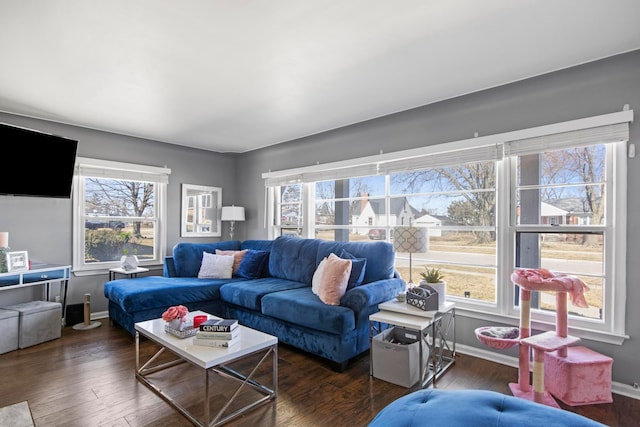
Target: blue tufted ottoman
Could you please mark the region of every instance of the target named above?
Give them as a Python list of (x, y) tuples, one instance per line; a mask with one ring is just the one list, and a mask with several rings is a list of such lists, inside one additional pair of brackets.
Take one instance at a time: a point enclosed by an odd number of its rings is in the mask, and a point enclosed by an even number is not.
[(490, 391), (478, 390), (454, 390), (426, 389), (411, 393), (398, 399), (382, 409), (370, 423), (368, 427), (415, 427), (422, 426), (453, 427), (529, 427), (607, 427), (602, 424), (572, 412), (540, 404), (527, 400)]

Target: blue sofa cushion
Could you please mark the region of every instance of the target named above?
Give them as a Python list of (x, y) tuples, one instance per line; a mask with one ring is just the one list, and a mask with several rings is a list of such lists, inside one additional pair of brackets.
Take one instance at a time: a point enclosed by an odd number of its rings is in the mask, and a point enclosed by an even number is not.
[(319, 262), (316, 258), (318, 247), (321, 241), (317, 239), (306, 239), (288, 236), (280, 236), (274, 240), (271, 251), (269, 261), (269, 271), (271, 276), (296, 282), (301, 282), (310, 285), (312, 280), (313, 275)]
[(381, 241), (373, 242), (346, 242), (320, 241), (316, 258), (317, 264), (331, 253), (334, 253), (339, 256), (343, 250), (347, 251), (355, 257), (360, 258), (366, 258), (367, 260), (363, 282), (364, 284), (379, 280), (383, 280), (392, 278), (394, 274), (394, 267), (395, 255), (393, 247), (390, 243)]
[(235, 276), (247, 279), (257, 279), (263, 276), (264, 268), (268, 261), (269, 257), (269, 252), (265, 251), (248, 249), (243, 258), (236, 272)]
[(262, 273), (260, 277), (270, 277), (269, 268), (269, 259), (270, 253), (272, 249), (273, 240), (246, 240), (242, 242), (241, 249), (259, 250), (267, 252), (267, 258), (264, 264)]
[(505, 427), (568, 427), (604, 427), (604, 425), (575, 413), (512, 396), (505, 395), (497, 392), (481, 390), (458, 390), (426, 389), (411, 393), (396, 400), (381, 410), (370, 423), (368, 427), (409, 427), (425, 425), (455, 427), (480, 426)]
[(355, 258), (352, 254), (345, 250), (342, 250), (338, 257), (345, 259), (350, 259), (352, 262), (352, 267), (346, 290), (348, 290), (354, 287), (359, 286), (363, 283), (367, 262), (367, 258)]
[(173, 249), (173, 259), (176, 275), (180, 277), (197, 277), (200, 269), (203, 253), (204, 252), (215, 254), (216, 249), (223, 250), (240, 250), (240, 241), (224, 241), (220, 242), (199, 244), (182, 242), (175, 245)]
[(274, 292), (305, 287), (309, 287), (309, 285), (304, 283), (269, 277), (260, 279), (248, 280), (241, 279), (232, 283), (225, 284), (220, 290), (220, 297), (225, 302), (260, 312), (261, 310), (261, 301), (265, 295)]
[(312, 291), (310, 287), (266, 294), (262, 299), (262, 313), (265, 315), (317, 330), (340, 335), (347, 333), (355, 329), (355, 319), (353, 310), (346, 307), (328, 305), (323, 303)]
[(161, 307), (168, 307), (178, 304), (185, 304), (198, 301), (215, 300), (220, 298), (220, 287), (224, 284), (234, 280), (243, 280), (241, 279), (203, 279), (184, 277), (172, 278), (169, 282), (165, 277), (157, 276), (146, 276), (133, 279), (119, 279), (107, 282), (104, 286), (104, 295), (112, 302), (118, 305), (126, 312), (134, 312)]

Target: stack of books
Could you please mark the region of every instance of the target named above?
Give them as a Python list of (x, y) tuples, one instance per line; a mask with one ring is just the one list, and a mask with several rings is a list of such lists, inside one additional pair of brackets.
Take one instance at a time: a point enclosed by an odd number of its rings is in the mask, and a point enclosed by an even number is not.
[(230, 347), (240, 341), (240, 328), (238, 328), (238, 321), (235, 319), (209, 319), (201, 324), (198, 329), (193, 340), (193, 344), (197, 345), (213, 347)]

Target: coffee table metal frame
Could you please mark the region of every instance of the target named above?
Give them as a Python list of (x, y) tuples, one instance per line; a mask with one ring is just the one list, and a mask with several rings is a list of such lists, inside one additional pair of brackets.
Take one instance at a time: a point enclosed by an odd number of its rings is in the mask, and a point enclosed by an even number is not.
[[(277, 338), (273, 336), (239, 325), (241, 342), (230, 348), (218, 348), (193, 345), (192, 338), (179, 338), (165, 332), (162, 318), (135, 323), (136, 378), (162, 398), (195, 425), (202, 426), (218, 426), (277, 398), (278, 372), (278, 361)], [(177, 401), (166, 393), (151, 380), (148, 375), (183, 363), (189, 363), (204, 370), (204, 419), (200, 420)], [(210, 377), (211, 373), (240, 382), (239, 386), (231, 397), (215, 415), (211, 415), (210, 398)], [(225, 416), (222, 416), (245, 386), (250, 387), (264, 395), (257, 400)], [(273, 359), (272, 388), (259, 383), (252, 378), (258, 369), (269, 357)], [(246, 376), (226, 365), (260, 353), (265, 353), (250, 373)], [(158, 344), (161, 348), (142, 364), (140, 358), (140, 339), (141, 335)], [(175, 355), (177, 359), (154, 365), (159, 356), (167, 350)], [(191, 320), (195, 315), (208, 313), (197, 311), (189, 313)], [(209, 315), (209, 319), (217, 316)]]
[[(395, 326), (401, 327), (416, 332), (419, 340), (430, 346), (430, 360), (424, 360), (422, 345), (419, 349), (419, 385), (421, 389), (431, 385), (436, 386), (436, 380), (450, 368), (455, 361), (455, 304), (448, 302), (443, 303), (438, 310), (430, 311), (424, 311), (405, 303), (393, 300), (379, 304), (380, 311), (369, 316), (370, 328), (370, 337), (371, 343), (374, 335), (385, 329)], [(373, 375), (373, 355), (370, 351), (370, 375)], [(451, 339), (451, 347), (447, 341)]]

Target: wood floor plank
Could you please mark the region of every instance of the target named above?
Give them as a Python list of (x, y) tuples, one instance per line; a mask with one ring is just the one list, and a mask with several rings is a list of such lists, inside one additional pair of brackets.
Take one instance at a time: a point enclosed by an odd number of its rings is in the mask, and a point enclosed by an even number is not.
[[(104, 320), (100, 328), (80, 332), (66, 327), (61, 338), (34, 346), (0, 355), (0, 407), (28, 400), (37, 427), (69, 426), (154, 427), (185, 427), (193, 424), (135, 378), (135, 340), (126, 332)], [(385, 406), (416, 388), (408, 389), (369, 376), (369, 354), (365, 353), (352, 361), (346, 371), (337, 373), (334, 366), (320, 358), (281, 344), (278, 351), (278, 399), (228, 423), (229, 427), (322, 426), (365, 426)], [(508, 383), (517, 381), (517, 369), (459, 353), (452, 368), (438, 380), (437, 387), (444, 389), (478, 389), (491, 390), (510, 395)], [(202, 391), (204, 381), (202, 371), (188, 364), (182, 364), (154, 375), (154, 379), (176, 395), (176, 399), (200, 416), (203, 412)], [(559, 403), (565, 409), (589, 417), (612, 427), (636, 426), (640, 417), (640, 401), (615, 394), (613, 403), (572, 407)], [(237, 381), (215, 381), (211, 404), (226, 400), (237, 388)], [(256, 379), (269, 385), (271, 366), (270, 361), (256, 371)], [(158, 348), (149, 340), (142, 340), (140, 349), (142, 357), (149, 358)], [(255, 361), (246, 359), (233, 367), (239, 370), (252, 367)], [(240, 396), (240, 402), (258, 394), (251, 389)]]

